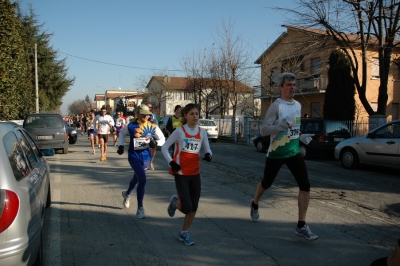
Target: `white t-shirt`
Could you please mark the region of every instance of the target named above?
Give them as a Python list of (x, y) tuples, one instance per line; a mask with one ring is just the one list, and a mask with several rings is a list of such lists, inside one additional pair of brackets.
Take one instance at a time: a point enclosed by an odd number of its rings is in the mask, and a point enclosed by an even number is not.
[(110, 132), (110, 127), (114, 126), (114, 122), (113, 118), (109, 115), (104, 115), (106, 116), (96, 116), (94, 123), (97, 126), (98, 130), (98, 134), (109, 134)]

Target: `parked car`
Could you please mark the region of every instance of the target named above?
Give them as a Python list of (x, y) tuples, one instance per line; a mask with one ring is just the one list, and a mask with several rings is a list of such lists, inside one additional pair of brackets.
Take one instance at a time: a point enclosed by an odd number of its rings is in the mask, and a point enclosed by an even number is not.
[(67, 131), (68, 131), (68, 140), (69, 144), (75, 144), (77, 140), (77, 132), (74, 128), (70, 126), (66, 123), (65, 123)]
[(166, 125), (170, 117), (171, 116), (167, 116), (160, 118), (159, 125), (160, 130), (162, 131), (165, 137), (168, 137), (168, 131), (166, 129)]
[(214, 120), (208, 119), (199, 119), (198, 122), (199, 127), (200, 127), (206, 130), (208, 138), (209, 139), (213, 142), (216, 142), (218, 138), (218, 128)]
[(268, 136), (262, 137), (261, 134), (257, 134), (255, 138), (253, 139), (253, 143), (256, 148), (257, 151), (260, 152), (264, 153), (268, 150), (270, 143), (270, 136)]
[(302, 134), (314, 134), (311, 142), (307, 145), (301, 142), (300, 143), (301, 148), (303, 152), (304, 158), (308, 158), (312, 155), (318, 155), (322, 153), (328, 154), (328, 155), (333, 157), (334, 148), (335, 148), (337, 144), (346, 139), (351, 137), (350, 131), (347, 125), (340, 121), (325, 120), (321, 118), (302, 118), (301, 123), (300, 130)]
[(68, 140), (68, 133), (66, 125), (61, 115), (53, 113), (32, 113), (27, 116), (24, 120), (23, 127), (32, 137), (39, 148), (40, 149), (48, 149), (61, 150), (65, 154), (67, 154), (69, 145)]
[[(333, 156), (333, 151), (335, 147), (339, 142), (343, 140), (352, 137), (348, 128), (344, 123), (339, 121), (335, 121), (325, 120), (321, 118), (302, 118), (301, 123), (300, 130), (302, 134), (314, 134), (310, 143), (306, 145), (300, 141), (300, 146), (303, 155), (306, 159), (313, 155), (316, 155), (322, 153), (327, 153)], [(259, 134), (252, 140), (258, 152), (266, 152), (270, 144), (270, 136), (263, 137)]]
[(339, 143), (335, 148), (335, 153), (334, 151), (335, 158), (340, 160), (344, 168), (351, 169), (355, 169), (361, 164), (368, 164), (380, 166), (385, 166), (395, 168), (400, 168), (400, 120), (395, 120), (370, 131), (367, 135), (347, 139)]
[(43, 261), (43, 254), (42, 229), (43, 225), (45, 208), (50, 207), (51, 203), (50, 176), (49, 165), (45, 159), (44, 155), (50, 156), (54, 155), (54, 150), (45, 149), (41, 151), (27, 132), (17, 124), (12, 122), (0, 122), (0, 181), (0, 265), (42, 265)]

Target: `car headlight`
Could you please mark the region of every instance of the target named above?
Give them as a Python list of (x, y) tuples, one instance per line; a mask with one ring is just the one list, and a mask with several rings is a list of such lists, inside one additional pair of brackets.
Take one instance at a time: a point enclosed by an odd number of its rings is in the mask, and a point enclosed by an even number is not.
[(71, 131), (71, 134), (77, 134), (77, 132), (78, 131), (75, 130)]

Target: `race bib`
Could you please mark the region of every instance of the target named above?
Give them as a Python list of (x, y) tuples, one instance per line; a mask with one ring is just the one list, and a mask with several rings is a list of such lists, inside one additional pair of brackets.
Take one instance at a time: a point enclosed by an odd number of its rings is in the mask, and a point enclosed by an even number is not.
[(134, 138), (134, 150), (140, 150), (147, 149), (149, 148), (150, 138), (142, 137), (138, 137), (140, 138)]
[(182, 149), (183, 152), (198, 154), (200, 152), (201, 144), (201, 139), (191, 138), (186, 138), (185, 137), (184, 142)]
[(289, 128), (288, 129), (288, 138), (291, 139), (295, 139), (299, 138), (300, 132), (300, 125), (296, 125)]

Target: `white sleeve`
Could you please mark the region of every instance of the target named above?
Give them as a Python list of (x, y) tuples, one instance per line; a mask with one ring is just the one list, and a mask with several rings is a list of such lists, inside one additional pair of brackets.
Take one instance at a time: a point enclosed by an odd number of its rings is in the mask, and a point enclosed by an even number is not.
[(182, 131), (182, 129), (180, 128), (175, 129), (173, 132), (170, 136), (165, 142), (163, 146), (161, 148), (162, 153), (164, 157), (168, 163), (172, 161), (173, 160), (170, 155), (168, 150), (171, 145), (173, 145), (179, 140), (180, 134)]
[(210, 153), (212, 156), (212, 151), (211, 151), (208, 139), (207, 132), (202, 128), (201, 127), (201, 131), (202, 145), (205, 152), (206, 153)]
[(165, 137), (163, 133), (159, 127), (157, 126), (155, 130), (155, 134), (154, 137), (157, 141), (157, 146), (163, 146), (163, 145), (165, 142)]
[(122, 145), (123, 147), (125, 140), (126, 136), (129, 135), (128, 127), (125, 127), (121, 130), (120, 135), (118, 139), (118, 144), (117, 144), (118, 146)]
[(114, 119), (110, 116), (109, 122), (110, 120), (111, 122), (110, 123), (110, 127), (113, 127), (114, 125)]

